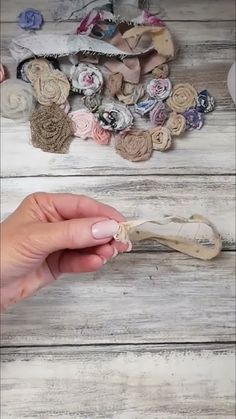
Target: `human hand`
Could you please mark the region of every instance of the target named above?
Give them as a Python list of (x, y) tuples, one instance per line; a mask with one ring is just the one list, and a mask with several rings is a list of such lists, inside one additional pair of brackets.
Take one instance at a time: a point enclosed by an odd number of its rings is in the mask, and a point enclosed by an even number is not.
[(8, 217), (1, 225), (1, 240), (2, 244), (1, 261), (1, 309), (33, 294), (37, 290), (55, 280), (61, 273), (68, 273), (91, 272), (99, 269), (111, 258), (117, 255), (117, 253), (126, 250), (123, 244), (115, 242), (112, 237), (118, 230), (119, 222), (124, 221), (123, 216), (110, 206), (102, 204), (88, 197), (69, 194), (36, 193), (27, 197), (20, 205), (13, 214)]

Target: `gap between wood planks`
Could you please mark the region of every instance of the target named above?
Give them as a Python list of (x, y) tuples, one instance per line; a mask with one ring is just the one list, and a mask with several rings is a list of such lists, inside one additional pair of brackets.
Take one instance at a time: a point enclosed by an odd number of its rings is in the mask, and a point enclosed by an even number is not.
[[(194, 177), (218, 177), (222, 176), (235, 177), (235, 173), (219, 173), (221, 174), (215, 173), (210, 174), (208, 173), (186, 173), (182, 174), (168, 173), (161, 174), (153, 173), (149, 172), (151, 173), (146, 173), (139, 175), (131, 174), (133, 173), (127, 174), (119, 174), (119, 177), (132, 177), (136, 176), (141, 178), (142, 177), (158, 176), (159, 177), (185, 177), (189, 176)], [(87, 177), (92, 177), (96, 178), (107, 177), (107, 175), (101, 174), (95, 174), (97, 175), (89, 174), (81, 174), (83, 175), (75, 174), (64, 174), (60, 175), (60, 174), (55, 175), (47, 174), (35, 174), (37, 175), (13, 176), (1, 176), (0, 179), (4, 180), (10, 179), (14, 179), (37, 178), (65, 178), (69, 177), (73, 178), (80, 177), (78, 178)], [(116, 177), (117, 177), (117, 174), (113, 173), (115, 174), (109, 174), (109, 178)]]
[(176, 347), (180, 347), (182, 346), (191, 348), (195, 346), (207, 346), (209, 347), (218, 345), (221, 346), (225, 346), (229, 345), (230, 346), (235, 347), (236, 341), (232, 340), (232, 341), (228, 340), (224, 341), (202, 341), (198, 342), (196, 341), (190, 342), (186, 341), (176, 342), (136, 342), (112, 343), (106, 342), (108, 343), (99, 343), (75, 344), (71, 343), (63, 344), (50, 344), (52, 345), (47, 344), (17, 345), (18, 344), (10, 345), (4, 345), (0, 346), (1, 349), (10, 349), (15, 348), (19, 349), (36, 348), (65, 348), (69, 347), (76, 348), (81, 348), (105, 347), (103, 348), (110, 347), (121, 347), (128, 346), (132, 347), (145, 346), (159, 347), (164, 346), (170, 346), (172, 345)]

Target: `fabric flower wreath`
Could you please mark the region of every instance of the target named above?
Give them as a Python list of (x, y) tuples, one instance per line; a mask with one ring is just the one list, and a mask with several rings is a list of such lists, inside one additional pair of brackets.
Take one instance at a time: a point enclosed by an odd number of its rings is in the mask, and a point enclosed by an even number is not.
[(64, 74), (59, 70), (54, 70), (50, 72), (45, 74), (40, 77), (36, 79), (33, 85), (35, 91), (36, 97), (39, 103), (46, 106), (50, 105), (53, 103), (60, 105), (64, 103), (67, 99), (70, 90), (70, 86), (69, 82)]
[(32, 143), (34, 147), (39, 148), (43, 151), (54, 153), (66, 153), (68, 150), (72, 139), (73, 131), (73, 125), (71, 120), (61, 108), (55, 104), (50, 105), (52, 106), (43, 106), (39, 109), (34, 111), (30, 121), (31, 131), (31, 137)]
[(117, 153), (125, 159), (135, 162), (147, 160), (150, 158), (153, 150), (153, 146), (151, 136), (148, 131), (134, 130), (134, 129), (128, 132), (120, 134), (116, 138), (116, 142), (115, 146)]
[(41, 13), (37, 10), (31, 8), (27, 8), (20, 13), (18, 17), (18, 24), (22, 29), (29, 30), (36, 30), (40, 29), (43, 23), (43, 17)]

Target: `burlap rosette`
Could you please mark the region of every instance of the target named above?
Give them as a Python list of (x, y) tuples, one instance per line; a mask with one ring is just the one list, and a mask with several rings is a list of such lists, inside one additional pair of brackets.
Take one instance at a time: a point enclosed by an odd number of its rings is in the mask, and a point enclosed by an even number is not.
[(184, 116), (175, 112), (172, 112), (170, 115), (166, 125), (167, 128), (169, 129), (172, 136), (178, 136), (182, 134), (186, 129), (186, 121)]
[(1, 100), (1, 104), (0, 111), (2, 116), (6, 118), (12, 119), (16, 119), (24, 121), (28, 121), (36, 105), (36, 101), (34, 96), (34, 92), (31, 85), (27, 84), (21, 80), (15, 79), (8, 79), (1, 83), (0, 92)]
[(118, 95), (117, 96), (118, 100), (122, 102), (127, 105), (131, 105), (135, 104), (144, 96), (145, 92), (143, 86), (141, 85), (136, 86), (130, 83), (126, 82), (124, 83), (123, 83), (121, 92), (116, 94)]
[(135, 162), (148, 160), (151, 156), (153, 148), (152, 141), (151, 137), (148, 131), (134, 130), (122, 134), (116, 137), (116, 143), (115, 147), (118, 154), (122, 156), (125, 159)]
[(149, 132), (151, 137), (153, 149), (159, 151), (164, 151), (168, 150), (171, 146), (172, 141), (171, 136), (171, 134), (168, 128), (160, 126), (159, 126), (149, 130)]
[(38, 102), (43, 105), (48, 106), (54, 103), (60, 105), (64, 103), (67, 99), (70, 91), (70, 86), (69, 82), (64, 74), (59, 70), (55, 70), (43, 75), (35, 80), (33, 85)]
[(170, 96), (167, 100), (167, 103), (170, 108), (171, 109), (176, 112), (181, 113), (185, 112), (188, 109), (196, 106), (197, 98), (198, 96), (196, 91), (194, 87), (188, 83), (185, 83), (181, 84), (177, 84), (172, 90)]
[(31, 131), (31, 140), (34, 147), (39, 148), (44, 151), (54, 153), (66, 153), (68, 150), (72, 139), (73, 131), (73, 125), (71, 120), (59, 106), (54, 104), (50, 106), (43, 106), (39, 109), (35, 111), (32, 116), (30, 121)]
[(115, 73), (111, 73), (108, 78), (107, 82), (107, 86), (109, 91), (112, 96), (116, 96), (117, 94), (121, 92), (123, 81), (123, 74), (119, 72)]
[(29, 61), (24, 65), (23, 70), (27, 79), (33, 84), (39, 77), (44, 77), (48, 75), (54, 68), (52, 64), (47, 60), (43, 58), (38, 58), (30, 61)]
[(45, 58), (41, 57), (37, 58), (28, 58), (20, 62), (17, 66), (17, 78), (22, 80), (28, 83), (32, 83), (39, 77), (55, 69), (59, 69), (59, 64), (56, 58), (52, 57)]
[(154, 75), (156, 79), (161, 78), (163, 79), (168, 77), (169, 73), (169, 68), (168, 64), (162, 64), (156, 67), (152, 70), (152, 75)]

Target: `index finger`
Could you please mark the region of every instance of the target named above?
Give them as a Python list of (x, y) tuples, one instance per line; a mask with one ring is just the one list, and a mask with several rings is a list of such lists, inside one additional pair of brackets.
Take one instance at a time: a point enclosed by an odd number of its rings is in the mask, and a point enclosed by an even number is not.
[(60, 214), (64, 219), (82, 218), (95, 217), (105, 217), (116, 220), (117, 222), (121, 222), (125, 220), (124, 216), (114, 208), (108, 205), (102, 203), (92, 198), (82, 195), (71, 194), (61, 193), (57, 193), (53, 194), (45, 194), (48, 202), (50, 206), (50, 208), (54, 208), (56, 212)]

